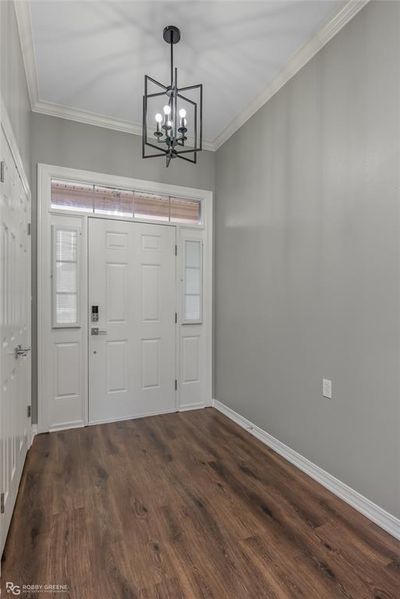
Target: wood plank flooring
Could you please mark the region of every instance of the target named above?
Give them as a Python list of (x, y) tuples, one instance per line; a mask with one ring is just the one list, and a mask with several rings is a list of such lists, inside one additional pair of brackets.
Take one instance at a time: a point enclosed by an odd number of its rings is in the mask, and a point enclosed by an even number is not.
[(400, 599), (400, 543), (288, 463), (215, 410), (211, 409), (166, 415), (37, 436), (29, 453), (3, 560), (2, 591), (7, 580), (17, 584), (68, 585), (68, 592), (24, 593), (21, 597), (65, 597), (76, 599), (195, 599), (353, 598)]

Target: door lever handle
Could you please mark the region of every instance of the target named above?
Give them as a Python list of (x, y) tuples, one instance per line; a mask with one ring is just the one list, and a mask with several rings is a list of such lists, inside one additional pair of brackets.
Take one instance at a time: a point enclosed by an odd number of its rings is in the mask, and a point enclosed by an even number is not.
[(91, 330), (91, 334), (92, 336), (105, 335), (107, 334), (107, 331), (105, 330), (101, 330), (97, 327), (92, 327)]
[(31, 349), (30, 347), (26, 348), (22, 348), (21, 344), (20, 346), (19, 344), (15, 349), (15, 358), (18, 359), (18, 357), (26, 357), (28, 352), (32, 350)]

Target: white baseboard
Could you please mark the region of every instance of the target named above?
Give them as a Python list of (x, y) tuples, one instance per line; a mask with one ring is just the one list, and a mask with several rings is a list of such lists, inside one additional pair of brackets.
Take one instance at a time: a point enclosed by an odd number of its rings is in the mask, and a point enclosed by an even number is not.
[(50, 426), (48, 430), (46, 431), (41, 431), (44, 432), (60, 432), (66, 430), (77, 428), (81, 428), (84, 426), (84, 422), (81, 420), (77, 420), (79, 421), (73, 421), (57, 424)]
[[(152, 416), (174, 413), (177, 411), (181, 412), (185, 411), (201, 409), (213, 406), (212, 399), (209, 403), (199, 402), (200, 403), (182, 405), (175, 409), (162, 412), (156, 411), (147, 411), (139, 414), (113, 418), (93, 420), (87, 423), (81, 420), (52, 425), (47, 432), (56, 432), (89, 426), (137, 419)], [(35, 435), (38, 432), (37, 425), (32, 425), (36, 427)]]
[(213, 406), (215, 408), (276, 452), (326, 488), (394, 537), (400, 540), (400, 520), (362, 495), (315, 464), (233, 410), (222, 403), (214, 399)]
[(203, 402), (198, 402), (200, 403), (188, 404), (179, 406), (178, 409), (179, 412), (202, 409), (211, 405)]
[(32, 445), (34, 437), (38, 434), (38, 425), (36, 424), (32, 424), (31, 427), (31, 435), (29, 447), (29, 449)]

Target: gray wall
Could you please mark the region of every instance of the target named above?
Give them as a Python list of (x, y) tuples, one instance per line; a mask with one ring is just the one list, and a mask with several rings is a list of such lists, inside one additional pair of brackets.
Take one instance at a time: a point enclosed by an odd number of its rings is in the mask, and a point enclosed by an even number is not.
[[(32, 220), (33, 226), (32, 234), (33, 254), (37, 252), (36, 229), (37, 216), (36, 210), (37, 164), (43, 163), (104, 173), (210, 190), (215, 190), (215, 153), (204, 151), (198, 154), (198, 165), (192, 165), (180, 160), (173, 161), (167, 170), (164, 160), (160, 158), (143, 160), (141, 156), (141, 137), (111, 130), (48, 116), (32, 113), (31, 123), (32, 137), (32, 186), (34, 199)], [(37, 422), (37, 353), (36, 349), (37, 331), (37, 274), (36, 263), (34, 263), (32, 275), (33, 283), (33, 361), (33, 422)]]
[[(383, 1), (369, 3), (353, 20), (217, 152), (216, 219), (216, 398), (241, 414), (393, 514), (400, 518), (400, 316), (399, 287), (400, 127), (400, 3)], [(322, 377), (333, 379), (333, 400), (322, 399)]]
[(30, 106), (24, 68), (13, 2), (4, 0), (0, 4), (0, 89), (8, 115), (10, 119), (28, 179), (30, 178)]

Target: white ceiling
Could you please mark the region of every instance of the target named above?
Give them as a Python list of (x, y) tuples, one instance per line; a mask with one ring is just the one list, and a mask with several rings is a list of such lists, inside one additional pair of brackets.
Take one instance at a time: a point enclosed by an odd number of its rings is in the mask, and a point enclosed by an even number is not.
[(36, 66), (37, 101), (44, 113), (46, 104), (67, 107), (87, 114), (94, 113), (105, 118), (137, 125), (141, 123), (143, 80), (145, 73), (167, 83), (169, 75), (169, 53), (167, 44), (162, 40), (162, 28), (169, 23), (181, 27), (182, 40), (175, 48), (175, 59), (181, 85), (204, 83), (204, 137), (211, 145), (245, 108), (275, 79), (297, 51), (344, 7), (344, 0), (285, 0), (271, 1), (187, 0), (141, 1), (33, 0), (30, 4), (33, 48)]

